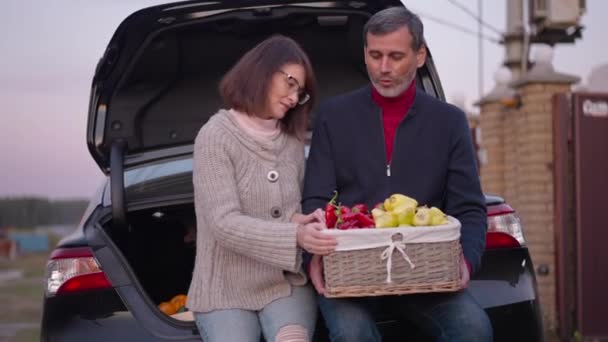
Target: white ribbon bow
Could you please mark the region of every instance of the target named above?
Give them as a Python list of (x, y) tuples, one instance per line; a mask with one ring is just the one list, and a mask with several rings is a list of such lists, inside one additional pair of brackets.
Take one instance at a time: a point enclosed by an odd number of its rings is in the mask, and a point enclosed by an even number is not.
[(387, 274), (386, 283), (392, 283), (391, 273), (392, 263), (392, 254), (396, 248), (401, 254), (404, 260), (408, 262), (411, 268), (414, 269), (415, 265), (411, 261), (407, 254), (405, 252), (405, 243), (402, 241), (394, 241), (381, 253), (381, 260), (385, 260), (388, 259), (386, 265), (387, 270)]

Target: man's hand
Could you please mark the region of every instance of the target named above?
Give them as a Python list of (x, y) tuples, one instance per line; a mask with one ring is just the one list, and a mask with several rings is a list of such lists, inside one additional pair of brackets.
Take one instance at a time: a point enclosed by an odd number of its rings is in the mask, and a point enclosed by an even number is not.
[(318, 222), (326, 224), (325, 223), (325, 215), (323, 210), (319, 208), (313, 212), (307, 215), (304, 215), (300, 213), (295, 213), (291, 218), (291, 222), (296, 223), (303, 224), (303, 225), (314, 222)]
[(461, 252), (460, 259), (460, 270), (461, 280), (460, 284), (462, 288), (466, 288), (468, 285), (469, 280), (470, 282), (470, 275), (466, 260)]
[(314, 287), (319, 294), (324, 295), (326, 294), (324, 281), (323, 276), (323, 268), (322, 257), (319, 255), (313, 255), (312, 259), (309, 266), (309, 276)]
[(299, 225), (297, 229), (297, 244), (304, 249), (312, 254), (327, 255), (334, 252), (335, 248), (337, 245), (337, 240), (332, 236), (322, 233), (322, 230), (327, 229), (323, 223), (313, 222), (303, 225)]

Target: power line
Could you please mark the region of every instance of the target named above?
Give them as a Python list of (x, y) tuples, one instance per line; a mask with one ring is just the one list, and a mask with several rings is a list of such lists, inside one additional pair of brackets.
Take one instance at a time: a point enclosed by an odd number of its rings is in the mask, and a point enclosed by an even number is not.
[(446, 0), (463, 11), (473, 18), (479, 23), (485, 27), (499, 35), (503, 36), (503, 33), (499, 30), (483, 21), (480, 17), (465, 6), (455, 0)]
[[(479, 33), (474, 31), (467, 28), (440, 18), (429, 15), (419, 11), (414, 11), (415, 13), (424, 18), (437, 23), (451, 28), (470, 35), (477, 37), (479, 37)], [(502, 40), (492, 37), (485, 35), (481, 35), (482, 39), (497, 44), (502, 44)]]

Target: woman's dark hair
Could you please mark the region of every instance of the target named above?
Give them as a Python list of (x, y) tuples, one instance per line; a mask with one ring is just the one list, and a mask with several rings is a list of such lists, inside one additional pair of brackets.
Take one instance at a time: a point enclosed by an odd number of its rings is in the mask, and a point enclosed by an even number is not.
[(304, 91), (310, 95), (311, 99), (304, 104), (291, 108), (280, 121), (281, 130), (302, 139), (307, 128), (309, 115), (316, 97), (316, 82), (311, 64), (306, 54), (298, 44), (293, 39), (280, 35), (275, 35), (266, 39), (247, 52), (224, 76), (219, 85), (219, 91), (225, 106), (252, 115), (260, 115), (266, 110), (268, 93), (273, 76), (282, 67), (288, 64), (297, 64), (304, 68), (306, 77)]

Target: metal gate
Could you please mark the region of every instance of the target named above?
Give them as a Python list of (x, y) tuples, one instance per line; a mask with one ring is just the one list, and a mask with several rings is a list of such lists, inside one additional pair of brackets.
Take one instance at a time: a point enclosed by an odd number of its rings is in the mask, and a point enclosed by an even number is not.
[(571, 95), (560, 94), (553, 97), (554, 159), (554, 184), (556, 248), (557, 256), (557, 301), (560, 336), (563, 340), (569, 340), (575, 333), (586, 339), (608, 339), (608, 94), (575, 93)]

